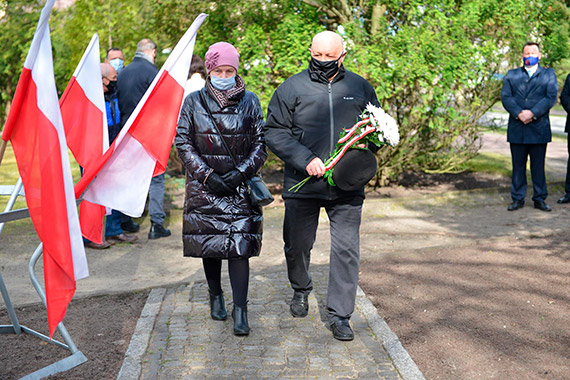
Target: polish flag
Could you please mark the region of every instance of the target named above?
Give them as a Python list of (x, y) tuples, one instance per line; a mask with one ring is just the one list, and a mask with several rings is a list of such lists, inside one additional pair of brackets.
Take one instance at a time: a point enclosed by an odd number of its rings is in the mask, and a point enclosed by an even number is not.
[(152, 177), (164, 173), (168, 160), (176, 129), (178, 117), (183, 99), (184, 87), (187, 79), (197, 32), (207, 15), (200, 14), (178, 43), (118, 135), (102, 158), (97, 163), (90, 172), (85, 174), (75, 187), (76, 195), (95, 203), (117, 210), (134, 217), (142, 215)]
[(87, 262), (81, 236), (73, 188), (73, 183), (53, 71), (53, 63), (48, 21), (55, 0), (48, 0), (43, 9), (18, 84), (2, 137), (4, 141), (11, 141), (26, 194), (26, 200), (32, 221), (39, 237), (43, 243), (44, 273), (49, 331), (51, 337), (57, 326), (64, 318), (67, 307), (75, 292), (77, 280), (88, 276)]
[[(92, 38), (64, 92), (59, 102), (68, 146), (72, 152), (79, 165), (84, 169), (84, 173), (90, 169), (91, 165), (102, 156), (109, 146), (107, 120), (105, 116), (105, 103), (101, 78), (99, 38), (96, 33)], [(102, 240), (103, 226), (102, 222), (106, 212), (105, 207), (84, 200), (80, 205), (79, 219), (83, 236), (92, 241), (101, 244)]]

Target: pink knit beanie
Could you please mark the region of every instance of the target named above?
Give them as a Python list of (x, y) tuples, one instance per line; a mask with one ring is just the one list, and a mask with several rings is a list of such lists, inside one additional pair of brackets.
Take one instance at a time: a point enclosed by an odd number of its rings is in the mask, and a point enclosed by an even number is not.
[(208, 51), (205, 55), (205, 62), (207, 71), (209, 72), (219, 66), (228, 65), (234, 67), (238, 72), (239, 66), (239, 54), (233, 45), (226, 42), (217, 42), (209, 47)]

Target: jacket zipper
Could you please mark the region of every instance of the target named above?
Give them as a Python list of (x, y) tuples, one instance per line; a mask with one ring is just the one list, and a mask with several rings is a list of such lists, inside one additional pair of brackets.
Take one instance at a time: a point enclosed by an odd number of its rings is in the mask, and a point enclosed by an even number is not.
[[(332, 84), (329, 80), (328, 84), (329, 102), (330, 124), (330, 152), (332, 153), (334, 149), (335, 142), (334, 141), (334, 118), (333, 107), (332, 88)], [(332, 187), (328, 185), (329, 191), (329, 198), (332, 198)]]

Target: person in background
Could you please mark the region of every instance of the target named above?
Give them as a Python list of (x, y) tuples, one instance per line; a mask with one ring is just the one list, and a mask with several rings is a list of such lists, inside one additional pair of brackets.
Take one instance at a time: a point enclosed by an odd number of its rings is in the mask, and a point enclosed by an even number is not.
[(117, 75), (121, 72), (124, 67), (124, 56), (122, 50), (118, 48), (113, 47), (109, 49), (108, 49), (106, 54), (105, 63), (109, 64), (116, 70), (117, 74)]
[[(563, 88), (560, 95), (560, 102), (563, 107), (567, 113), (566, 123), (565, 128), (565, 132), (568, 134), (570, 131), (570, 73), (566, 78)], [(565, 195), (558, 200), (557, 203), (562, 204), (570, 203), (570, 139), (567, 135), (567, 150), (569, 154), (569, 157), (567, 165), (567, 171), (565, 181)]]
[[(122, 125), (117, 95), (117, 75), (116, 71), (112, 65), (108, 63), (101, 63), (101, 69), (104, 93), (109, 139), (109, 143), (112, 143), (119, 133)], [(113, 244), (126, 242), (127, 243), (132, 243), (138, 240), (137, 236), (124, 234), (128, 231), (123, 227), (125, 215), (117, 210), (112, 210), (110, 215), (106, 216), (105, 233), (107, 242)], [(138, 232), (138, 224), (131, 222), (137, 227), (135, 232)], [(133, 229), (133, 226), (128, 225), (125, 227)]]
[(227, 316), (221, 283), (222, 260), (227, 260), (234, 305), (232, 315), (234, 322), (234, 335), (248, 335), (250, 330), (247, 315), (247, 301), (249, 277), (249, 258), (259, 255), (261, 249), (263, 220), (261, 206), (252, 206), (248, 193), (248, 187), (245, 180), (254, 176), (261, 168), (267, 156), (263, 134), (263, 116), (259, 100), (255, 94), (246, 90), (244, 80), (238, 75), (239, 65), (239, 52), (228, 42), (219, 42), (209, 47), (205, 57), (208, 74), (205, 87), (188, 95), (183, 103), (175, 140), (179, 156), (186, 170), (186, 193), (183, 218), (183, 256), (202, 258), (209, 293), (211, 317), (215, 320), (225, 320)]
[[(118, 77), (118, 92), (119, 106), (121, 114), (121, 124), (124, 125), (151, 84), (159, 70), (154, 63), (156, 54), (156, 45), (151, 39), (143, 39), (137, 43), (137, 51), (131, 63), (123, 69)], [(165, 187), (164, 180), (165, 178), (164, 173), (152, 178), (149, 191), (149, 211), (151, 222), (151, 226), (148, 235), (148, 239), (156, 239), (171, 236), (171, 231), (163, 226), (166, 215), (163, 208), (164, 201)], [(160, 133), (159, 125), (155, 133)]]
[[(320, 210), (324, 207), (329, 217), (331, 242), (329, 280), (327, 295), (327, 319), (334, 338), (345, 341), (354, 340), (354, 333), (349, 323), (355, 304), (359, 273), (359, 232), (364, 194), (364, 186), (352, 191), (344, 191), (335, 186), (330, 186), (324, 177), (325, 169), (324, 161), (330, 156), (342, 130), (353, 125), (369, 103), (379, 106), (374, 88), (362, 77), (345, 69), (342, 64), (346, 55), (341, 35), (330, 31), (315, 34), (309, 51), (311, 58), (307, 69), (289, 78), (277, 88), (269, 103), (265, 131), (268, 147), (285, 162), (283, 194), (285, 209), (283, 232), (285, 254), (289, 280), (294, 291), (290, 306), (292, 317), (306, 317), (308, 313), (308, 296), (314, 287), (309, 269), (311, 250), (315, 241)], [(315, 177), (296, 192), (288, 190), (308, 175)]]
[(190, 68), (189, 73), (189, 78), (185, 85), (185, 90), (183, 99), (185, 99), (188, 94), (192, 92), (197, 91), (201, 89), (205, 86), (205, 80), (207, 75), (204, 63), (202, 59), (197, 55), (193, 54)]
[(534, 207), (543, 211), (551, 212), (551, 207), (546, 204), (547, 192), (547, 187), (545, 175), (545, 159), (547, 143), (551, 141), (551, 132), (549, 112), (556, 102), (558, 90), (558, 85), (554, 69), (542, 67), (539, 63), (541, 56), (539, 45), (533, 42), (527, 42), (524, 46), (522, 52), (523, 67), (509, 70), (504, 79), (501, 94), (502, 104), (509, 114), (507, 134), (507, 140), (510, 144), (512, 160), (512, 177), (511, 194), (512, 202), (508, 207), (508, 211), (514, 211), (524, 207), (527, 187), (526, 169), (527, 159), (530, 155), (530, 164), (533, 187), (533, 195)]

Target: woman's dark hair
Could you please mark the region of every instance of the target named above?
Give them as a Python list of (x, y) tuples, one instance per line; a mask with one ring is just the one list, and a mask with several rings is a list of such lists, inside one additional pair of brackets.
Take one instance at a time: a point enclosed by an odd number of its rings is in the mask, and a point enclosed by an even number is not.
[(193, 54), (191, 63), (190, 67), (189, 76), (190, 77), (195, 73), (200, 73), (204, 80), (207, 76), (207, 73), (206, 73), (204, 61), (197, 54)]

